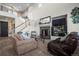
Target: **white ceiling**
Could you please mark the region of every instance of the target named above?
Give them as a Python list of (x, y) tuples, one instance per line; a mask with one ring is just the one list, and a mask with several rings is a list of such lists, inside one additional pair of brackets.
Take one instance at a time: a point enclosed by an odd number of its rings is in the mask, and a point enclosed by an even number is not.
[(17, 11), (23, 11), (27, 10), (30, 6), (34, 5), (36, 3), (6, 3), (4, 4), (12, 7)]

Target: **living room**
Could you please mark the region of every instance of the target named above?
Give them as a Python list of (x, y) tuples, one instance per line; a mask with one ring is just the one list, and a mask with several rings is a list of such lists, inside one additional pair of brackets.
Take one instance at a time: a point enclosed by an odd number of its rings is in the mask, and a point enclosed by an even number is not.
[[(78, 56), (79, 54), (79, 50), (78, 52), (79, 46), (78, 47), (79, 31), (79, 3), (0, 3), (1, 7), (0, 16), (1, 14), (0, 19), (0, 40), (1, 38), (0, 44), (1, 52), (0, 50), (0, 55), (5, 56), (11, 56), (9, 55), (14, 56), (54, 56), (53, 52), (54, 53), (56, 53), (55, 56), (61, 56), (65, 55), (68, 56), (72, 55), (71, 56), (75, 55)], [(72, 43), (73, 46), (70, 46), (70, 45), (67, 47), (64, 46), (63, 49), (65, 48), (67, 48), (69, 49), (67, 52), (67, 49), (66, 50), (66, 52), (65, 52), (57, 47), (59, 45), (55, 46), (54, 45), (58, 44), (59, 41), (63, 41), (65, 43), (63, 40), (67, 40), (68, 39), (72, 39), (68, 41), (70, 43), (66, 43), (67, 44)], [(7, 10), (2, 8), (4, 7), (9, 8), (9, 10), (10, 11), (6, 12), (3, 10)], [(73, 37), (76, 41), (74, 41), (75, 43), (72, 42), (73, 40), (72, 41)], [(4, 23), (3, 22), (5, 23), (6, 22), (8, 23), (6, 27)], [(55, 48), (56, 51), (56, 52), (52, 50), (54, 50)], [(7, 35), (5, 34), (6, 32), (7, 34)], [(60, 50), (56, 50), (56, 49), (58, 49)], [(4, 25), (5, 26), (3, 26), (1, 25)], [(78, 36), (75, 35), (77, 34)], [(56, 43), (53, 42), (55, 41)], [(5, 31), (4, 29), (5, 27)], [(65, 45), (63, 44), (61, 44), (63, 45)]]

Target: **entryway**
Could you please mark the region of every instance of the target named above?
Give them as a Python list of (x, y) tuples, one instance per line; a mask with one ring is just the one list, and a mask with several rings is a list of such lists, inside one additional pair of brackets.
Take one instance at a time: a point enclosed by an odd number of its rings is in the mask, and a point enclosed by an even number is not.
[(0, 37), (8, 37), (8, 22), (0, 21)]

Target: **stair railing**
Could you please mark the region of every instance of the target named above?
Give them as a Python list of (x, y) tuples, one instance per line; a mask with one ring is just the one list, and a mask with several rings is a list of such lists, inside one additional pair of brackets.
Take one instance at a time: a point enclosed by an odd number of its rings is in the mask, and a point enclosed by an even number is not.
[[(9, 34), (13, 34), (11, 33), (15, 32), (16, 29), (25, 24), (26, 25), (26, 21), (22, 23), (9, 32)], [(19, 32), (26, 28), (26, 26), (24, 26), (23, 28), (18, 31)]]

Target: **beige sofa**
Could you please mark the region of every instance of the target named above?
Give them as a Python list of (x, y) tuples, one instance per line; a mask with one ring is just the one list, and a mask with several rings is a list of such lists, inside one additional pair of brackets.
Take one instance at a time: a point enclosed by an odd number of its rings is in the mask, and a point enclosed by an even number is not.
[(22, 55), (29, 52), (30, 51), (36, 48), (37, 48), (37, 41), (34, 39), (33, 38), (29, 39), (24, 39), (17, 34), (18, 35), (14, 35), (9, 38), (13, 39), (13, 45), (15, 52), (16, 50), (17, 55)]

